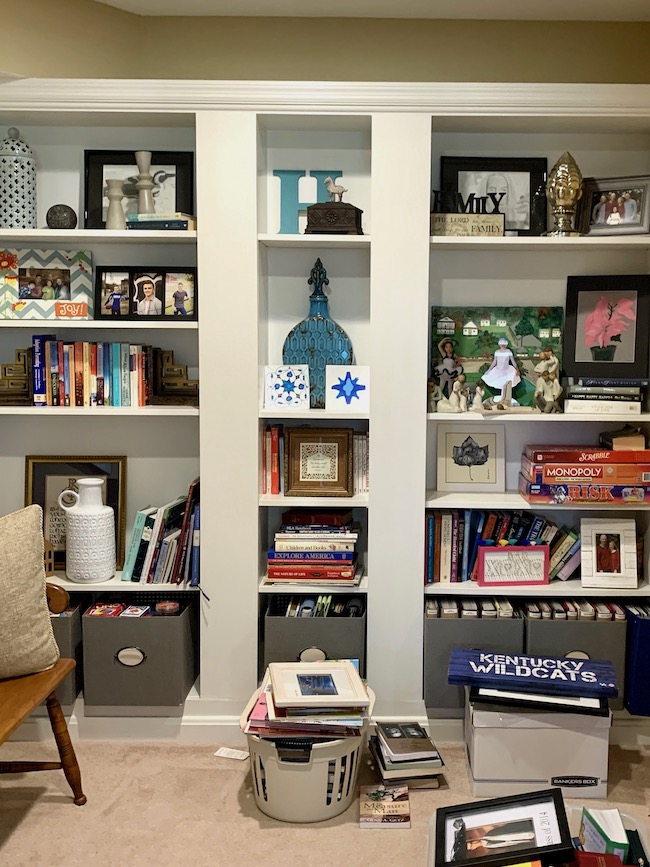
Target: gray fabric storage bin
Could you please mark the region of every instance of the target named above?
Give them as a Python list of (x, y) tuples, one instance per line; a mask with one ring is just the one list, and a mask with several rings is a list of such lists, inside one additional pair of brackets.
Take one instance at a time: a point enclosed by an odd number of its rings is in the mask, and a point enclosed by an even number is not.
[(522, 653), (524, 645), (524, 623), (521, 617), (492, 619), (472, 618), (424, 618), (424, 699), (427, 708), (450, 710), (449, 716), (462, 716), (465, 700), (464, 687), (448, 684), (447, 677), (449, 658), (452, 648), (462, 648), (501, 652)]
[(295, 662), (302, 651), (310, 647), (318, 647), (331, 659), (358, 658), (361, 676), (365, 676), (366, 616), (365, 599), (362, 615), (354, 617), (287, 617), (283, 614), (275, 613), (278, 608), (271, 604), (264, 617), (263, 662), (264, 669), (272, 662)]
[(616, 673), (619, 693), (619, 698), (610, 700), (610, 708), (621, 709), (623, 705), (625, 678), (626, 635), (627, 625), (626, 621), (586, 621), (542, 620), (525, 618), (526, 629), (525, 652), (529, 654), (536, 654), (562, 657), (574, 651), (579, 651), (587, 654), (588, 658), (611, 660)]
[[(83, 671), (82, 646), (81, 613), (80, 607), (77, 605), (70, 616), (50, 616), (54, 635), (62, 657), (74, 659), (76, 663), (76, 667), (65, 679), (56, 690), (57, 697), (62, 707), (67, 710), (71, 709), (82, 687)], [(39, 716), (47, 715), (46, 703), (44, 702), (34, 710), (34, 715)]]
[[(198, 626), (195, 612), (192, 605), (187, 605), (178, 616), (122, 617), (82, 616), (84, 675), (84, 711), (86, 716), (182, 716), (185, 699), (198, 674), (197, 644)], [(118, 652), (133, 647), (135, 657), (142, 656), (142, 661), (135, 665), (126, 665), (118, 660)]]

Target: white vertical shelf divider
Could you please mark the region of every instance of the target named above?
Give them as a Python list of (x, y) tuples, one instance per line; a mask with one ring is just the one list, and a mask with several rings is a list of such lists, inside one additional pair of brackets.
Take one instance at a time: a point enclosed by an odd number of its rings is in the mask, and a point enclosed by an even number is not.
[(375, 712), (376, 718), (426, 718), (422, 692), (424, 510), (426, 450), (426, 382), (427, 376), (429, 207), (431, 131), (431, 116), (414, 112), (373, 114), (372, 125), (371, 353), (372, 383), (370, 431), (370, 507), (368, 536), (369, 608), (367, 646), (368, 680), (377, 697)]
[(201, 378), (200, 434), (201, 454), (201, 585), (210, 600), (202, 599), (200, 688), (202, 712), (221, 717), (222, 722), (236, 722), (257, 684), (257, 630), (258, 552), (257, 548), (258, 498), (258, 336), (258, 286), (256, 112), (202, 111), (197, 113), (198, 260), (202, 297), (199, 343)]

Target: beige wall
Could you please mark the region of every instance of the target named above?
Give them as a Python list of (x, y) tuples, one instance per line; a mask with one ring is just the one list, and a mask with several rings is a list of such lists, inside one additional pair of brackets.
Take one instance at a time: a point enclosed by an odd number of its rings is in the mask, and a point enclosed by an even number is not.
[(25, 76), (50, 77), (320, 80), (451, 81), (513, 81), (650, 83), (650, 23), (519, 22), (358, 19), (140, 17), (88, 0), (20, 0), (20, 15), (15, 15), (16, 1), (1, 0), (0, 8), (7, 6), (5, 20), (11, 20), (11, 41), (16, 49), (6, 50), (0, 66), (5, 71)]

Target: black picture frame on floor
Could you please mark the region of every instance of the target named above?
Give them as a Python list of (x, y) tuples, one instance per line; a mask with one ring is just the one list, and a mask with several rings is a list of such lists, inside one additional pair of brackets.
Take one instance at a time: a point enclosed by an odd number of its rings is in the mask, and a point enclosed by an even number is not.
[(650, 301), (650, 275), (620, 275), (568, 276), (563, 358), (564, 376), (578, 378), (631, 379), (647, 379), (650, 371), (649, 343)]
[[(437, 808), (436, 815), (435, 862), (438, 867), (504, 867), (512, 864), (539, 861), (544, 865), (565, 863), (572, 859), (573, 847), (561, 790), (554, 788), (510, 796)], [(522, 838), (519, 843), (512, 843), (515, 832)], [(499, 847), (499, 836), (503, 834), (503, 846)]]
[(547, 173), (547, 159), (542, 157), (480, 157), (442, 156), (441, 161), (441, 185), (443, 193), (460, 193), (466, 206), (470, 196), (474, 195), (474, 200), (487, 196), (486, 213), (495, 212), (494, 201), (489, 194), (496, 196), (499, 205), (498, 212), (505, 214), (505, 235), (538, 236), (546, 232), (547, 216), (547, 201), (545, 193), (545, 185)]
[[(105, 194), (105, 182), (107, 178), (119, 178), (125, 181), (124, 188), (126, 213), (131, 202), (131, 212), (135, 213), (134, 206), (138, 195), (135, 185), (138, 175), (134, 151), (106, 150), (84, 150), (84, 226), (88, 229), (105, 229), (105, 212), (108, 204)], [(151, 172), (154, 182), (153, 196), (155, 209), (160, 213), (179, 213), (194, 215), (194, 154), (190, 151), (152, 151)]]

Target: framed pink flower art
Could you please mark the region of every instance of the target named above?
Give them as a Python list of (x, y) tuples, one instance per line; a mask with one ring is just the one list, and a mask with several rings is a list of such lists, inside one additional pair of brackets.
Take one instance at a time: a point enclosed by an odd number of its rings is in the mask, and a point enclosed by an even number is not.
[(564, 357), (563, 362), (565, 375), (573, 378), (647, 379), (649, 370), (650, 275), (613, 275), (609, 276), (572, 276), (568, 278), (567, 290)]

